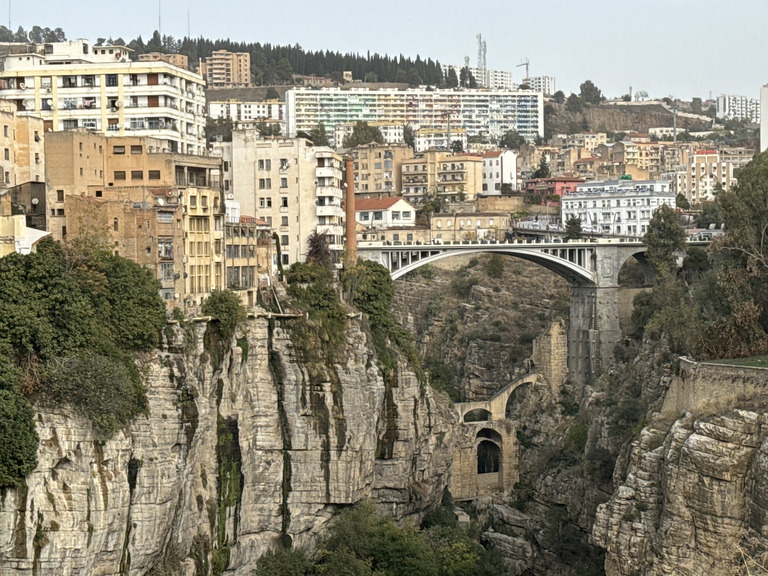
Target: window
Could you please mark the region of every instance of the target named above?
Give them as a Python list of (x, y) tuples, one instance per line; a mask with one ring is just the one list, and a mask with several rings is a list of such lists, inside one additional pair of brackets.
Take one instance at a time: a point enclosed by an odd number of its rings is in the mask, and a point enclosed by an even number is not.
[(367, 212), (361, 212), (360, 215), (360, 219), (364, 221), (368, 221), (370, 218), (370, 213), (366, 211)]
[(162, 211), (164, 212), (158, 212), (157, 215), (157, 219), (158, 223), (172, 223), (173, 221), (173, 213), (171, 212), (166, 212)]
[(282, 196), (281, 199), (281, 207), (283, 208), (287, 208), (288, 206), (288, 200), (287, 196)]
[(260, 178), (259, 181), (259, 189), (271, 189), (271, 179), (269, 178)]
[(160, 180), (161, 176), (160, 175), (160, 171), (158, 170), (149, 170), (148, 173), (148, 179), (153, 180)]
[(281, 246), (287, 246), (289, 242), (289, 236), (287, 235), (281, 235), (280, 239), (281, 238), (280, 242)]
[(161, 263), (160, 267), (161, 269), (161, 280), (165, 282), (172, 281), (174, 280), (174, 267), (173, 263)]
[(3, 134), (6, 139), (9, 135), (9, 127), (8, 125), (4, 125), (3, 130)]
[(190, 196), (189, 199), (189, 206), (192, 208), (196, 208), (197, 206), (197, 197), (195, 196)]
[(280, 181), (280, 187), (283, 188), (287, 188), (287, 178), (281, 178)]
[(383, 219), (383, 213), (380, 211), (376, 211), (374, 212), (373, 213), (373, 219), (375, 220), (379, 220), (379, 221)]
[(63, 202), (64, 200), (64, 190), (58, 190), (56, 191), (57, 195), (57, 202)]
[(98, 197), (102, 197), (103, 195), (103, 191), (99, 190), (98, 189), (95, 193), (95, 196)]
[(261, 159), (259, 160), (258, 161), (258, 169), (261, 170), (267, 170), (267, 171), (271, 170), (271, 160), (269, 159)]
[(8, 148), (5, 148), (4, 151), (4, 158), (5, 160), (9, 160), (10, 158), (10, 152)]
[(64, 76), (62, 80), (62, 84), (64, 88), (68, 88), (77, 87), (77, 77), (75, 76)]
[(143, 171), (139, 170), (138, 171), (134, 170), (135, 171), (131, 171), (131, 179), (134, 180), (143, 180)]
[(282, 218), (281, 216), (281, 226), (288, 226), (288, 218), (287, 216), (283, 216)]
[(125, 146), (113, 146), (113, 147), (112, 151), (113, 155), (124, 155), (125, 153)]
[(113, 179), (116, 180), (125, 180), (126, 178), (126, 172), (124, 171), (116, 171), (115, 170)]
[(140, 155), (143, 151), (143, 147), (140, 145), (131, 145), (131, 146), (130, 150), (131, 154), (136, 154)]
[(118, 231), (119, 227), (119, 223), (118, 218), (114, 218), (113, 223), (113, 229), (114, 231)]
[(87, 87), (94, 87), (95, 83), (95, 77), (92, 75), (87, 75), (82, 77), (82, 86)]
[(118, 76), (115, 74), (109, 74), (107, 75), (106, 76), (106, 85), (109, 86), (118, 86)]
[(392, 214), (392, 220), (400, 220), (400, 215), (402, 214), (398, 211), (393, 211)]

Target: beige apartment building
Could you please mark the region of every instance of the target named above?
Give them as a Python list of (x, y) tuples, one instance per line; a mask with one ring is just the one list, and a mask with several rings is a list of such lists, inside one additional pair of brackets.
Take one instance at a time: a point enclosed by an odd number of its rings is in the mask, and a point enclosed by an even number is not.
[(157, 61), (164, 62), (185, 69), (189, 69), (189, 60), (187, 55), (181, 54), (173, 54), (154, 52), (148, 53), (138, 55), (138, 62), (150, 62)]
[(413, 158), (413, 150), (405, 144), (384, 144), (370, 143), (350, 150), (349, 152), (354, 159), (354, 171), (355, 193), (367, 197), (375, 197), (398, 196), (402, 193), (400, 174), (403, 161)]
[(324, 234), (327, 238), (334, 263), (341, 266), (344, 247), (344, 213), (341, 202), (342, 198), (343, 160), (329, 147), (313, 147), (307, 140), (300, 138), (293, 139), (277, 138), (262, 139), (256, 130), (237, 130), (233, 132), (232, 153), (233, 181), (233, 198), (240, 203), (242, 211), (268, 223), (277, 234), (279, 241), (280, 265), (284, 267), (306, 260), (308, 238), (314, 233)]
[(433, 214), (430, 219), (431, 242), (443, 242), (482, 240), (504, 240), (510, 223), (509, 213), (487, 213), (476, 212), (470, 213)]
[(170, 152), (201, 154), (205, 151), (205, 110), (204, 79), (199, 75), (164, 61), (131, 61), (128, 56), (131, 50), (123, 46), (91, 46), (85, 39), (77, 41), (33, 44), (27, 53), (5, 55), (0, 62), (0, 97), (11, 103), (18, 115), (42, 118), (44, 132), (52, 132), (82, 129), (111, 136), (141, 136), (152, 137), (160, 142), (160, 148)]
[(409, 160), (403, 160), (401, 169), (402, 195), (413, 204), (422, 203), (438, 196), (450, 202), (473, 201), (482, 188), (483, 180), (483, 160), (481, 156), (470, 154), (453, 154), (443, 151), (429, 150)]
[(40, 118), (20, 116), (9, 103), (2, 103), (0, 109), (0, 189), (10, 188), (29, 182), (43, 182), (45, 174), (44, 133), (43, 122)]
[(673, 189), (677, 193), (683, 194), (691, 204), (697, 204), (701, 202), (714, 200), (718, 187), (728, 191), (736, 182), (734, 172), (742, 163), (725, 160), (719, 151), (713, 150), (698, 150), (690, 156), (687, 164), (679, 167), (678, 171), (672, 174)]
[(266, 222), (251, 216), (239, 216), (225, 223), (225, 246), (224, 263), (226, 288), (238, 294), (245, 305), (252, 306), (256, 304), (257, 298), (257, 292), (260, 286), (266, 286), (273, 271), (274, 245), (271, 228)]
[(250, 54), (246, 52), (233, 53), (225, 50), (215, 51), (201, 63), (200, 71), (206, 79), (209, 89), (251, 87)]
[(225, 248), (224, 227), (224, 204), (219, 184), (221, 165), (220, 158), (159, 152), (153, 139), (129, 137), (107, 137), (81, 130), (48, 134), (44, 145), (47, 158), (46, 173), (47, 228), (56, 240), (91, 235), (106, 243), (114, 253), (130, 259), (151, 269), (161, 284), (161, 295), (171, 306), (182, 305), (191, 308), (198, 307), (214, 288), (224, 288), (223, 265)]

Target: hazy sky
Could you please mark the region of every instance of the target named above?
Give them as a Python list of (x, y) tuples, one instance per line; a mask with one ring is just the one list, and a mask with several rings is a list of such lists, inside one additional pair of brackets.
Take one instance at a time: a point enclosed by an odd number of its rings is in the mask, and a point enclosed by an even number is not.
[(768, 2), (764, 0), (636, 0), (488, 0), (479, 3), (449, 0), (389, 0), (383, 3), (358, 0), (301, 1), (165, 0), (64, 1), (60, 0), (0, 0), (0, 12), (9, 10), (11, 27), (29, 29), (34, 25), (63, 28), (68, 38), (122, 37), (127, 41), (141, 34), (146, 40), (157, 27), (161, 13), (162, 32), (181, 39), (190, 29), (191, 35), (278, 44), (300, 44), (303, 48), (430, 57), (444, 63), (463, 64), (466, 54), (474, 66), (477, 58), (476, 34), (481, 33), (487, 44), (487, 67), (512, 71), (517, 82), (524, 76), (524, 68), (515, 67), (528, 57), (531, 76), (548, 75), (556, 77), (556, 87), (568, 94), (589, 78), (609, 97), (643, 89), (653, 97), (672, 96), (683, 99), (727, 93), (758, 97), (760, 85), (768, 83)]

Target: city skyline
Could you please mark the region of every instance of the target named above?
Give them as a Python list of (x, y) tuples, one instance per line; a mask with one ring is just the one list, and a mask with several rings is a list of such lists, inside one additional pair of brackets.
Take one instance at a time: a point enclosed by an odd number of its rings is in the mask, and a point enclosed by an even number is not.
[(521, 63), (529, 58), (531, 76), (555, 76), (558, 89), (566, 93), (578, 92), (580, 83), (590, 78), (608, 97), (617, 97), (629, 91), (647, 91), (652, 98), (671, 96), (682, 99), (716, 97), (723, 93), (756, 97), (768, 78), (760, 73), (758, 57), (768, 49), (768, 38), (760, 32), (760, 24), (768, 15), (768, 5), (751, 0), (738, 3), (738, 9), (723, 10), (723, 5), (712, 0), (667, 2), (663, 0), (649, 0), (631, 12), (622, 3), (599, 1), (586, 4), (555, 0), (527, 4), (492, 1), (470, 13), (464, 5), (452, 6), (427, 0), (416, 5), (398, 0), (387, 3), (387, 10), (373, 14), (363, 6), (347, 0), (336, 1), (333, 8), (294, 0), (263, 6), (223, 1), (215, 4), (196, 0), (139, 0), (132, 3), (97, 5), (74, 2), (67, 13), (61, 13), (61, 3), (51, 1), (17, 2), (6, 3), (11, 28), (62, 27), (68, 39), (110, 37), (129, 41), (140, 35), (147, 41), (155, 29), (179, 39), (187, 35), (211, 39), (228, 38), (234, 41), (300, 45), (306, 49), (396, 55), (437, 59), (443, 64), (463, 64), (466, 55), (473, 67), (477, 60), (477, 33), (487, 42), (487, 68), (511, 71), (518, 82), (525, 76)]

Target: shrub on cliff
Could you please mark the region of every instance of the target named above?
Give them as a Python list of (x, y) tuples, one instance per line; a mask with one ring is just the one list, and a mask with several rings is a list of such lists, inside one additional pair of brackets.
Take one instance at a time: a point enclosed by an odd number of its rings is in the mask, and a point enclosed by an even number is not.
[(202, 314), (216, 318), (217, 322), (215, 325), (220, 335), (224, 341), (229, 342), (233, 336), (238, 326), (246, 320), (246, 311), (237, 294), (229, 290), (213, 290), (208, 298), (204, 303), (201, 309)]
[(33, 421), (33, 411), (28, 401), (18, 392), (11, 390), (0, 390), (0, 489), (15, 487), (21, 483), (23, 478), (36, 467), (36, 452), (39, 439)]

